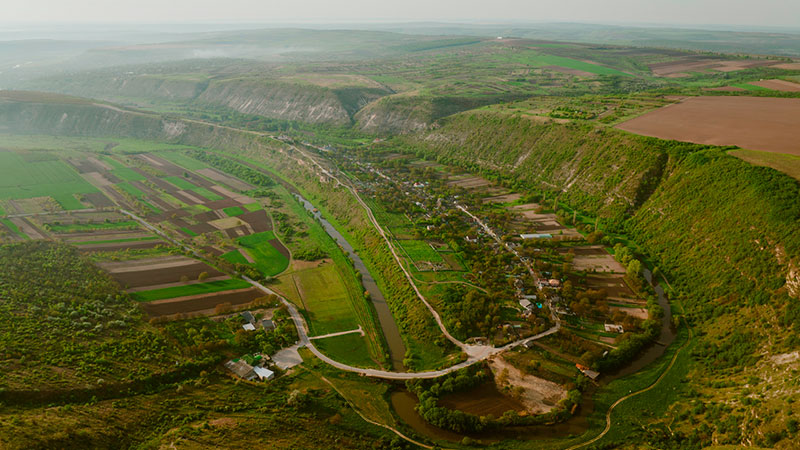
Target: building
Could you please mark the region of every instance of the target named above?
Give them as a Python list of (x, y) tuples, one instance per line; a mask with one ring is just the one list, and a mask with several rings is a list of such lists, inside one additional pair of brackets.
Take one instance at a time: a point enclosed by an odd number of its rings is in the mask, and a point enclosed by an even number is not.
[(264, 380), (270, 380), (274, 378), (274, 372), (268, 369), (261, 367), (254, 367), (253, 370), (258, 378), (263, 381)]
[(623, 327), (621, 325), (613, 324), (604, 324), (604, 328), (606, 332), (614, 332), (622, 334), (624, 331)]
[(258, 377), (255, 371), (254, 367), (250, 366), (246, 361), (239, 359), (237, 360), (232, 360), (225, 363), (225, 367), (239, 377), (246, 380), (251, 381)]
[(242, 318), (244, 318), (248, 323), (253, 324), (257, 321), (250, 311), (245, 311), (240, 314)]
[(548, 284), (552, 287), (559, 287), (561, 284), (560, 280), (556, 279), (550, 279), (549, 281), (548, 279)]
[(528, 310), (532, 309), (532, 303), (530, 300), (524, 299), (519, 301), (520, 307), (521, 305), (524, 309)]
[(247, 323), (243, 325), (242, 324), (242, 328), (247, 331), (255, 331), (255, 326), (251, 323)]
[(268, 319), (262, 319), (261, 324), (262, 328), (266, 331), (270, 331), (275, 329), (275, 325), (273, 321)]

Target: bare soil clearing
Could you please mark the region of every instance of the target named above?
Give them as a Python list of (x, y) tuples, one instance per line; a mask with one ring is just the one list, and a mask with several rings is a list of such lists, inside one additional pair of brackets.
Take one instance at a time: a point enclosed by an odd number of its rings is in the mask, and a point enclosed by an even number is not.
[(692, 97), (675, 104), (658, 109), (618, 125), (617, 128), (634, 133), (661, 138), (715, 145), (735, 145), (746, 149), (785, 153), (800, 155), (800, 142), (797, 138), (797, 131), (800, 127), (800, 99), (733, 96), (719, 97)]
[[(625, 268), (618, 262), (600, 246), (592, 246), (588, 247), (578, 247), (574, 248), (574, 258), (572, 264), (574, 271), (590, 271), (595, 270), (602, 272), (625, 273)], [(568, 249), (561, 249), (565, 251)]]
[(566, 397), (567, 392), (562, 386), (547, 380), (530, 375), (524, 374), (518, 369), (503, 359), (501, 355), (489, 360), (489, 364), (495, 374), (496, 381), (501, 373), (507, 373), (507, 383), (514, 387), (522, 387), (524, 390), (520, 400), (525, 406), (528, 411), (535, 414), (540, 414), (548, 412), (554, 408), (558, 403)]

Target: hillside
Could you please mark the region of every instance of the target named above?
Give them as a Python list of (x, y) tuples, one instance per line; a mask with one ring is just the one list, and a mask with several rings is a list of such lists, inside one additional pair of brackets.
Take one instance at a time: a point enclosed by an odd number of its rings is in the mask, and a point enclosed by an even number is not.
[[(800, 342), (800, 278), (800, 244), (796, 231), (800, 225), (800, 183), (770, 168), (754, 167), (718, 148), (640, 137), (596, 123), (535, 118), (479, 109), (442, 120), (440, 126), (402, 139), (407, 150), (482, 173), (526, 192), (547, 191), (550, 199), (559, 191), (561, 203), (602, 218), (601, 227), (635, 242), (646, 260), (659, 267), (671, 286), (676, 316), (685, 312), (694, 334), (684, 376), (678, 381), (668, 424), (655, 417), (642, 419), (640, 439), (678, 448), (686, 442), (736, 443), (745, 441), (768, 446), (793, 438), (786, 432), (799, 410), (795, 400), (800, 392), (790, 373), (800, 369), (800, 361), (793, 355)], [(314, 199), (330, 198), (318, 206), (332, 210), (361, 245), (360, 251), (385, 270), (386, 250), (372, 232), (364, 232), (364, 214), (353, 214), (353, 204), (341, 190), (326, 192), (327, 185), (288, 157), (292, 153), (244, 132), (188, 121), (94, 105), (71, 98), (35, 94), (5, 93), (0, 102), (0, 124), (21, 131), (76, 135), (144, 137), (226, 150), (248, 158), (268, 161), (308, 190)], [(434, 340), (429, 322), (402, 324), (408, 334)], [(406, 291), (392, 294), (393, 310), (420, 307)], [(383, 274), (386, 281), (398, 277), (396, 266)], [(422, 349), (424, 342), (410, 341), (406, 345)], [(433, 346), (417, 352), (417, 356), (438, 350)], [(673, 433), (660, 432), (667, 425)], [(703, 398), (702, 409), (694, 400)]]

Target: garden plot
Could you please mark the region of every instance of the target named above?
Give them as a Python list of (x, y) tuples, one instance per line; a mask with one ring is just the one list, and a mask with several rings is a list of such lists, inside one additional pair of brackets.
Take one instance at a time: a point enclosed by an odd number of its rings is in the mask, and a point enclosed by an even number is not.
[(625, 273), (625, 268), (618, 262), (601, 246), (590, 246), (584, 247), (559, 248), (559, 253), (565, 254), (572, 250), (574, 254), (572, 265), (573, 270), (578, 271), (591, 271), (615, 273)]
[(192, 284), (200, 278), (212, 281), (229, 277), (203, 262), (183, 256), (166, 256), (164, 257), (115, 262), (103, 262), (98, 265), (106, 271), (122, 286), (132, 292), (167, 287), (166, 285), (187, 285)]
[(241, 191), (246, 191), (255, 189), (255, 187), (243, 181), (233, 177), (218, 170), (213, 168), (202, 169), (196, 170), (197, 173), (217, 182), (222, 183), (234, 189)]
[(213, 293), (188, 296), (152, 301), (141, 304), (142, 309), (151, 317), (173, 316), (180, 314), (195, 316), (216, 314), (216, 308), (220, 305), (228, 305), (235, 307), (249, 304), (263, 296), (262, 292), (254, 288), (244, 288)]
[(590, 274), (585, 277), (585, 284), (580, 283), (577, 276), (569, 276), (574, 286), (583, 286), (597, 290), (606, 290), (609, 300), (625, 302), (636, 302), (637, 298), (635, 293), (631, 289), (624, 281), (624, 276), (620, 274)]

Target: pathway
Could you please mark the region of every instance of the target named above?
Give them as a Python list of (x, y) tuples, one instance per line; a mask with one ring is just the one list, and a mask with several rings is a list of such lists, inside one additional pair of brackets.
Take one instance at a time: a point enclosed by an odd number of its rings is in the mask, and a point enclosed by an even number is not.
[(326, 334), (324, 335), (309, 337), (310, 340), (314, 340), (327, 338), (345, 335), (352, 334), (360, 334), (362, 337), (365, 334), (360, 324), (357, 329), (345, 331)]

